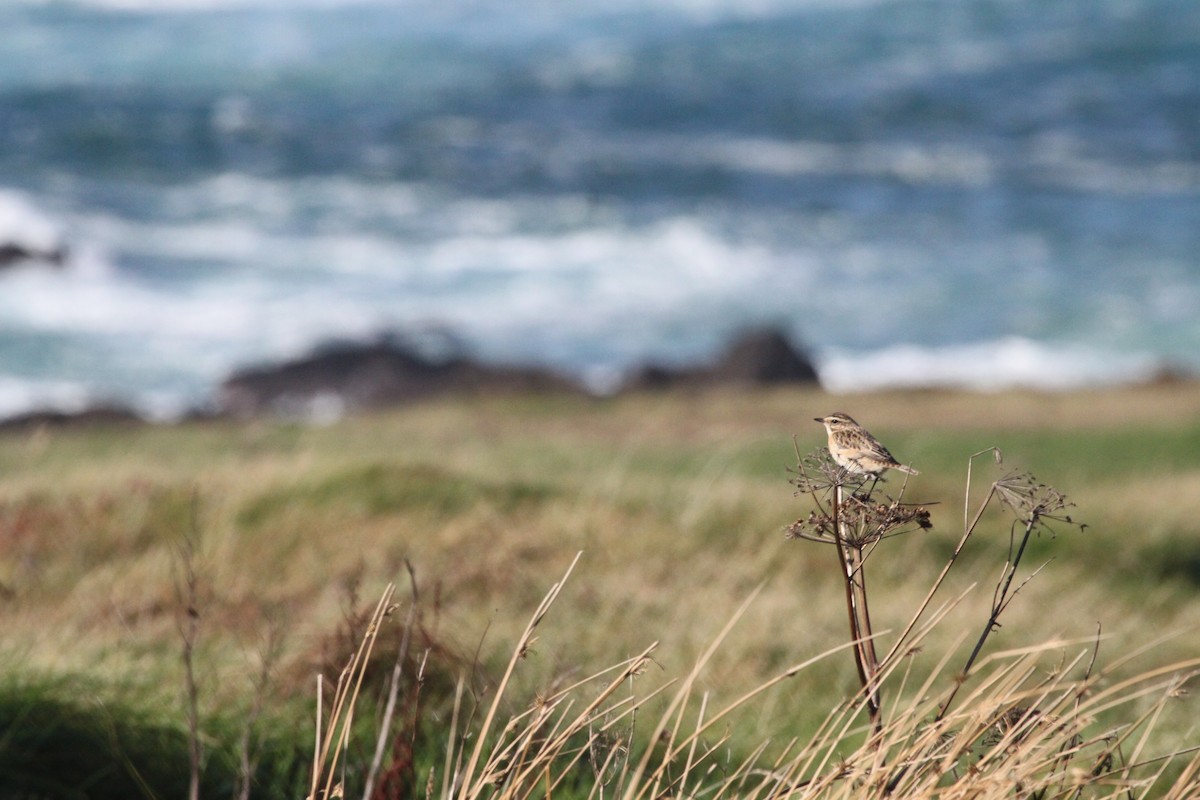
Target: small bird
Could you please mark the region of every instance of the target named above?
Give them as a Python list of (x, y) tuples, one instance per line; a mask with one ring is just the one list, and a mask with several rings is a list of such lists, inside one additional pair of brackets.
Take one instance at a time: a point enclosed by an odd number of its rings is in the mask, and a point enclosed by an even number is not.
[(836, 412), (825, 417), (814, 418), (824, 425), (828, 434), (828, 448), (834, 462), (852, 474), (870, 475), (878, 479), (886, 469), (894, 469), (914, 476), (919, 474), (917, 470), (898, 462), (883, 445), (846, 413)]

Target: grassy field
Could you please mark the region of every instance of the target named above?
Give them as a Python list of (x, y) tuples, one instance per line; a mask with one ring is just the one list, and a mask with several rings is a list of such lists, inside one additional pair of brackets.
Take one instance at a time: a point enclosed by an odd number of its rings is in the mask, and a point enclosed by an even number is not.
[[(312, 745), (316, 673), (333, 682), (362, 634), (365, 614), (388, 582), (396, 581), (398, 608), (379, 633), (381, 659), (396, 651), (412, 601), (407, 561), (416, 577), (421, 633), (411, 652), (430, 652), (421, 699), (427, 713), (417, 759), (427, 771), (443, 760), (456, 682), (466, 675), (466, 702), (485, 709), (530, 615), (579, 552), (583, 554), (515, 674), (505, 701), (515, 709), (658, 643), (643, 680), (658, 683), (685, 675), (745, 599), (758, 592), (696, 682), (714, 707), (847, 640), (845, 607), (834, 547), (784, 537), (787, 525), (810, 510), (788, 482), (798, 457), (823, 446), (823, 430), (811, 418), (840, 409), (852, 414), (922, 474), (907, 486), (906, 499), (928, 504), (934, 527), (884, 542), (868, 562), (873, 618), (883, 646), (906, 624), (962, 533), (968, 456), (993, 446), (1003, 451), (1004, 464), (976, 459), (973, 499), (1009, 469), (1027, 470), (1068, 495), (1085, 530), (1065, 523), (1034, 539), (1018, 580), (1033, 572), (988, 642), (989, 654), (1040, 645), (1039, 670), (1092, 651), (1099, 624), (1098, 664), (1114, 664), (1111, 680), (1200, 655), (1200, 386), (1184, 383), (1092, 393), (976, 395), (924, 392), (832, 397), (812, 390), (643, 395), (604, 400), (557, 397), (468, 398), (316, 426), (267, 422), (24, 432), (0, 437), (0, 612), (4, 624), (0, 684), (8, 711), (0, 722), (0, 782), (20, 781), (128, 778), (147, 796), (170, 796), (188, 771), (182, 627), (187, 628), (184, 541), (194, 541), (196, 637), (194, 663), (207, 797), (235, 794), (238, 742), (248, 721), (264, 755), (254, 796), (302, 796)], [(851, 657), (843, 651), (766, 691), (723, 723), (725, 760), (735, 764), (769, 738), (766, 754), (817, 730), (834, 704), (859, 689)], [(1011, 520), (989, 511), (938, 596), (960, 599), (906, 663), (911, 687), (941, 668), (949, 681), (986, 621), (994, 587), (1009, 551)], [(1195, 703), (1184, 698), (1157, 713), (1151, 745), (1163, 751), (1200, 744)], [(57, 766), (44, 755), (60, 732), (119, 755), (118, 764)], [(390, 665), (369, 674), (362, 724), (372, 722)], [(134, 768), (140, 747), (179, 767), (162, 778)], [(635, 723), (635, 741), (654, 725)]]

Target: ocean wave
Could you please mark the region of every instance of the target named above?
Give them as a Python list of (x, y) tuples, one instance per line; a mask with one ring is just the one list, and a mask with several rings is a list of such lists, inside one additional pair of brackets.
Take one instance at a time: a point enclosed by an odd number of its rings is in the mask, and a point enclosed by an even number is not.
[(75, 414), (98, 407), (127, 408), (147, 420), (159, 422), (177, 421), (190, 412), (204, 407), (204, 396), (196, 393), (172, 389), (142, 390), (132, 394), (125, 388), (98, 386), (87, 380), (48, 379), (13, 375), (0, 375), (0, 420), (27, 413), (45, 411)]
[(1150, 379), (1162, 369), (1161, 361), (1149, 354), (1111, 352), (1079, 345), (1042, 342), (1020, 337), (1006, 337), (992, 341), (938, 346), (896, 345), (875, 350), (854, 352), (834, 348), (821, 354), (818, 370), (823, 388), (836, 393), (843, 393), (898, 388), (951, 388), (990, 392), (1016, 388), (1058, 391), (1133, 383)]
[(61, 226), (28, 195), (20, 191), (0, 188), (0, 244), (10, 243), (22, 246), (32, 251), (45, 252), (54, 250), (63, 244), (63, 234)]
[[(119, 11), (138, 11), (192, 12), (237, 9), (335, 8), (371, 5), (389, 6), (408, 11), (432, 10), (445, 15), (503, 11), (507, 15), (528, 13), (565, 18), (621, 13), (660, 13), (667, 11), (702, 19), (718, 17), (758, 17), (803, 9), (866, 7), (907, 2), (912, 0), (610, 0), (603, 4), (549, 4), (532, 0), (498, 3), (492, 0), (68, 0), (65, 4)], [(64, 4), (64, 0), (19, 0), (29, 6)]]
[(0, 418), (41, 409), (69, 412), (78, 412), (87, 407), (93, 399), (92, 391), (84, 382), (64, 380), (46, 380), (0, 374)]
[[(297, 7), (334, 8), (364, 5), (364, 0), (17, 0), (21, 6), (70, 6), (101, 9), (116, 12), (154, 12), (177, 13), (214, 11), (236, 9), (284, 9)], [(375, 0), (382, 5), (385, 0)]]
[(977, 189), (1015, 180), (1042, 187), (1117, 196), (1191, 194), (1200, 189), (1200, 162), (1181, 159), (1147, 160), (1143, 163), (1122, 163), (1088, 154), (1086, 144), (1064, 133), (1048, 134), (1021, 148), (949, 143), (920, 143), (909, 141), (871, 141), (848, 143), (830, 141), (702, 134), (690, 136), (639, 132), (636, 136), (618, 134), (605, 138), (589, 138), (575, 146), (558, 148), (553, 155), (560, 172), (581, 172), (587, 163), (599, 159), (647, 170), (668, 165), (695, 171), (718, 170), (733, 174), (769, 176), (773, 178), (838, 177), (881, 179), (917, 186), (931, 185)]
[[(71, 232), (104, 254), (98, 270), (23, 270), (1, 277), (0, 314), (11, 337), (51, 335), (102, 347), (93, 372), (123, 374), (134, 397), (156, 390), (196, 396), (238, 365), (293, 357), (330, 338), (366, 338), (382, 331), (437, 324), (453, 331), (473, 354), (493, 361), (544, 364), (584, 376), (616, 374), (644, 361), (686, 364), (710, 357), (735, 330), (754, 324), (782, 324), (819, 354), (823, 381), (833, 392), (930, 385), (989, 390), (1017, 385), (1056, 389), (1143, 379), (1159, 367), (1151, 357), (1103, 350), (1134, 344), (1147, 307), (1161, 326), (1185, 326), (1197, 301), (1188, 269), (1128, 274), (1119, 263), (1099, 272), (1121, 305), (1090, 303), (1060, 332), (1076, 342), (1108, 337), (1094, 347), (1005, 337), (1016, 304), (1030, 324), (1057, 311), (1059, 283), (1051, 252), (1039, 238), (961, 239), (942, 224), (924, 230), (933, 246), (898, 240), (846, 217), (783, 215), (763, 228), (765, 216), (663, 214), (636, 221), (578, 197), (515, 197), (510, 201), (445, 196), (416, 185), (378, 185), (342, 177), (295, 182), (227, 175), (168, 189), (154, 219), (119, 217), (110, 211), (74, 214)], [(915, 313), (924, 343), (875, 348)], [(941, 263), (979, 265), (971, 274), (930, 268)], [(963, 299), (982, 293), (998, 300), (984, 309)], [(81, 366), (78, 359), (59, 365), (63, 377), (74, 378)], [(889, 312), (862, 314), (887, 295)], [(980, 345), (930, 345), (973, 336)]]
[(52, 381), (31, 394), (69, 402), (77, 386), (101, 393), (114, 389), (146, 403), (203, 392), (232, 367), (299, 355), (319, 341), (436, 323), (451, 329), (480, 359), (543, 364), (586, 375), (613, 375), (642, 362), (695, 363), (712, 356), (738, 328), (777, 323), (820, 356), (827, 384), (838, 391), (911, 385), (1068, 387), (1135, 380), (1157, 368), (1149, 356), (1195, 368), (1200, 349), (1199, 158), (1195, 150), (1196, 11), (1174, 0), (1114, 0), (1096, 8), (1027, 0), (622, 0), (561, 3), (527, 0), (52, 0), (33, 11), (0, 9), (13, 45), (0, 54), (6, 126), (1, 126), (0, 233), (42, 250), (63, 243), (69, 252), (62, 270), (25, 266), (0, 273), (0, 374)]

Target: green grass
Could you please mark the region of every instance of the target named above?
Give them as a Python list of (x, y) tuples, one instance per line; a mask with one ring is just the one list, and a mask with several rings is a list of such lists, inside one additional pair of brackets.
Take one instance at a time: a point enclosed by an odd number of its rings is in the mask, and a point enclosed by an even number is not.
[(946, 434), (913, 434), (897, 437), (896, 449), (902, 449), (926, 468), (949, 472), (962, 468), (962, 454), (976, 452), (1002, 441), (1001, 448), (1006, 458), (1039, 475), (1053, 475), (1057, 481), (1082, 485), (1123, 481), (1132, 474), (1167, 479), (1175, 475), (1200, 468), (1200, 424), (1185, 418), (1180, 426), (1165, 430), (1156, 424), (1140, 424), (1113, 430), (1051, 430), (992, 431)]
[[(1103, 623), (1102, 657), (1122, 658), (1159, 630), (1180, 632), (1151, 654), (1162, 664), (1192, 655), (1200, 616), (1200, 552), (1194, 544), (1200, 515), (1200, 426), (1177, 409), (1200, 407), (1200, 388), (1170, 387), (1081, 396), (904, 394), (832, 398), (811, 390), (644, 396), (598, 401), (557, 397), (467, 399), (353, 419), (326, 428), (267, 422), (17, 433), (0, 439), (0, 615), (7, 674), (48, 676), (44, 696), (76, 709), (85, 694), (139, 728), (154, 725), (116, 700), (129, 675), (143, 676), (177, 733), (183, 720), (177, 580), (179, 541), (192, 530), (199, 536), (201, 707), (216, 752), (230, 752), (237, 735), (228, 711), (246, 708), (260, 660), (261, 637), (273, 626), (287, 630), (267, 700), (286, 753), (308, 746), (316, 672), (334, 679), (348, 648), (347, 614), (395, 580), (407, 608), (406, 558), (416, 570), (425, 629), (447, 656), (426, 688), (443, 721), (459, 673), (473, 674), (481, 704), (534, 606), (579, 550), (584, 557), (509, 688), (512, 709), (556, 686), (660, 642), (651, 671), (680, 675), (718, 634), (734, 607), (761, 586), (757, 600), (714, 656), (702, 680), (714, 703), (729, 700), (777, 671), (845, 641), (845, 611), (832, 548), (783, 538), (785, 526), (808, 511), (787, 482), (797, 457), (824, 444), (816, 414), (848, 410), (923, 474), (909, 485), (910, 498), (931, 504), (935, 529), (887, 542), (868, 563), (877, 629), (895, 631), (905, 623), (961, 533), (966, 458), (989, 446), (1004, 450), (1003, 466), (977, 459), (974, 498), (1008, 468), (1024, 468), (1068, 494), (1086, 531), (1064, 526), (1034, 541), (1024, 563), (1045, 568), (1022, 590), (992, 642), (997, 651), (1062, 637), (1084, 641)], [(729, 718), (729, 758), (742, 758), (766, 735), (778, 743), (813, 732), (829, 710), (828, 699), (852, 695), (857, 682), (848, 657), (830, 658), (767, 693), (761, 705)], [(944, 592), (965, 597), (911, 660), (914, 684), (982, 625), (996, 575), (1009, 550), (1009, 522), (994, 513), (964, 553)], [(1187, 736), (1186, 716), (1165, 712), (1161, 736)], [(165, 737), (162, 760), (186, 769), (173, 740)], [(86, 691), (56, 676), (88, 676)], [(272, 767), (271, 775), (294, 774), (294, 765)], [(380, 643), (397, 646), (394, 626)]]
[[(3, 734), (0, 738), (0, 779), (5, 797), (105, 798), (187, 797), (188, 733), (176, 710), (153, 705), (127, 689), (97, 682), (93, 677), (72, 675), (40, 676), (8, 674), (0, 684), (0, 718), (3, 722)], [(306, 776), (302, 767), (307, 756), (303, 740), (270, 734), (257, 738), (256, 769), (252, 779), (263, 796), (301, 796)], [(233, 744), (239, 740), (241, 720), (233, 716), (210, 715), (206, 721), (206, 754), (200, 794), (205, 797), (231, 797), (240, 779)]]
[(249, 501), (236, 516), (239, 525), (255, 529), (284, 512), (297, 512), (305, 515), (335, 508), (367, 518), (421, 511), (437, 519), (461, 515), (478, 504), (486, 504), (501, 513), (510, 513), (523, 506), (536, 505), (552, 497), (555, 490), (548, 486), (522, 482), (489, 482), (454, 473), (436, 466), (416, 464), (375, 463), (347, 468), (316, 481), (271, 490)]

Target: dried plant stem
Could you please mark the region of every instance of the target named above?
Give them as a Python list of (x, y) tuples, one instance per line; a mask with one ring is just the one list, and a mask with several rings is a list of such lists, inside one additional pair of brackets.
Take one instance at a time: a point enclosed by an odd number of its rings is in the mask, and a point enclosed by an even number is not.
[[(530, 775), (547, 766), (550, 760), (544, 754), (555, 754), (564, 750), (570, 737), (579, 731), (585, 730), (590, 722), (595, 719), (602, 706), (630, 677), (641, 671), (650, 657), (650, 653), (657, 647), (657, 642), (652, 644), (637, 656), (624, 662), (622, 670), (588, 705), (564, 726), (550, 734), (541, 746), (541, 752), (537, 753), (532, 765), (520, 770), (515, 770), (511, 780), (514, 785), (521, 785)], [(585, 747), (577, 752), (576, 758), (580, 758), (587, 752)], [(562, 700), (555, 698), (554, 702), (556, 706)], [(563, 719), (567, 719), (565, 710)]]
[(321, 760), (323, 735), (324, 685), (324, 676), (318, 673), (316, 692), (316, 716), (314, 734), (313, 762), (311, 771), (312, 777), (311, 790), (307, 800), (313, 800), (315, 795), (317, 782), (319, 778)]
[[(849, 647), (856, 647), (858, 643), (852, 642), (836, 646), (789, 668), (771, 679), (757, 686), (729, 703), (716, 714), (708, 718), (679, 743), (675, 743), (669, 748), (663, 761), (664, 766), (681, 754), (696, 739), (738, 709), (743, 707), (756, 697), (771, 689), (780, 683), (793, 677), (814, 664)], [(679, 695), (687, 700), (686, 685)], [(844, 708), (853, 708), (855, 703), (850, 703)]]
[(191, 508), (190, 530), (184, 535), (178, 550), (178, 563), (183, 575), (177, 577), (175, 585), (177, 604), (181, 617), (178, 622), (178, 628), (182, 643), (182, 658), (184, 669), (186, 712), (188, 731), (189, 777), (188, 800), (198, 800), (200, 778), (203, 756), (203, 744), (199, 733), (198, 686), (195, 669), (195, 650), (199, 635), (200, 621), (198, 591), (199, 580), (196, 570), (196, 549), (199, 537), (198, 506), (198, 496), (193, 494)]
[(561, 580), (552, 586), (531, 618), (518, 642), (504, 675), (495, 690), (493, 701), (485, 717), (468, 761), (459, 783), (460, 792), (459, 797), (465, 799), (473, 788), (472, 779), (482, 757), (482, 753), (502, 698), (518, 662), (526, 653), (534, 632), (559, 595), (565, 583), (582, 555), (582, 551), (577, 553)]
[(409, 574), (412, 597), (412, 601), (406, 621), (399, 650), (393, 665), (384, 715), (381, 721), (375, 749), (363, 790), (363, 799), (368, 800), (371, 796), (380, 770), (385, 749), (390, 738), (389, 734), (398, 696), (400, 681), (411, 638), (411, 633), (416, 617), (419, 601), (419, 595), (414, 569), (410, 561), (406, 558), (405, 565)]
[(853, 562), (856, 566), (854, 573), (856, 579), (855, 586), (859, 595), (859, 605), (862, 616), (862, 636), (860, 645), (864, 654), (864, 660), (871, 685), (866, 687), (869, 707), (873, 706), (876, 711), (874, 720), (877, 734), (882, 726), (879, 686), (880, 665), (876, 649), (875, 636), (871, 620), (866, 582), (864, 553), (861, 546), (853, 547), (855, 557)]
[(1200, 754), (1192, 759), (1182, 771), (1166, 797), (1183, 797), (1185, 792), (1193, 791), (1200, 782)]
[[(698, 659), (674, 696), (651, 734), (649, 741), (656, 742), (668, 737), (667, 730), (671, 719), (685, 707), (695, 683), (705, 667), (722, 643), (745, 613), (751, 603), (762, 590), (761, 584), (734, 613), (723, 629)], [(657, 791), (652, 791), (651, 786), (656, 787), (660, 780), (662, 772), (667, 768), (669, 759), (664, 759), (657, 770), (652, 771), (649, 781), (644, 779), (654, 755), (654, 748), (648, 748), (630, 775), (629, 788), (623, 796), (626, 800), (635, 800), (648, 794), (654, 797), (658, 796)]]
[(834, 486), (834, 499), (832, 513), (837, 540), (836, 545), (845, 589), (851, 639), (854, 643), (855, 664), (866, 698), (868, 712), (873, 730), (877, 735), (882, 729), (881, 708), (877, 678), (879, 664), (871, 631), (861, 548), (849, 542), (841, 514), (844, 487), (839, 483)]
[[(388, 734), (390, 730), (398, 694), (398, 690), (402, 675), (404, 658), (406, 654), (406, 647), (402, 646), (393, 666), (392, 672), (389, 679), (389, 686), (386, 704), (383, 717), (380, 723), (376, 742), (376, 746), (364, 785), (363, 796), (364, 800), (371, 797), (378, 775), (389, 738)], [(407, 630), (404, 639), (405, 646), (407, 643)], [(411, 623), (411, 611), (409, 619)]]
[[(964, 510), (964, 531), (942, 570), (931, 586), (922, 602), (918, 606), (909, 623), (895, 642), (892, 648), (882, 662), (888, 663), (897, 656), (919, 620), (928, 608), (934, 596), (940, 588), (978, 525), (984, 512), (996, 494), (996, 486), (994, 482), (978, 507), (975, 516), (968, 522), (966, 516), (968, 512)], [(969, 458), (966, 496), (970, 497), (971, 463), (980, 454), (994, 452), (994, 448), (975, 454)]]
[(249, 800), (255, 772), (258, 765), (258, 758), (254, 748), (255, 729), (264, 708), (267, 692), (271, 682), (272, 671), (283, 652), (283, 630), (277, 619), (271, 619), (268, 624), (265, 641), (263, 641), (260, 652), (260, 667), (253, 685), (253, 698), (243, 727), (239, 745), (239, 772), (236, 796), (239, 800)]
[[(333, 794), (334, 782), (340, 757), (348, 742), (355, 707), (378, 633), (384, 619), (392, 610), (391, 600), (395, 589), (394, 584), (388, 583), (370, 619), (358, 649), (340, 675), (331, 707), (329, 719), (315, 759), (308, 800), (328, 800)], [(318, 693), (322, 692), (320, 675), (318, 681)], [(322, 727), (318, 717), (318, 731)]]
[(935, 718), (940, 721), (945, 716), (963, 683), (970, 672), (991, 633), (999, 627), (998, 620), (1011, 600), (1010, 592), (1015, 575), (1032, 534), (1039, 521), (1039, 517), (1036, 512), (1026, 518), (1022, 537), (1014, 555), (1010, 555), (997, 586), (988, 618), (960, 674), (962, 678), (954, 685)]
[(460, 678), (456, 683), (453, 709), (450, 719), (450, 728), (447, 740), (448, 746), (446, 757), (443, 766), (443, 797), (452, 797), (458, 783), (459, 769), (461, 765), (461, 751), (456, 750), (459, 740), (458, 725), (460, 717), (462, 700), (464, 692), (464, 679)]

